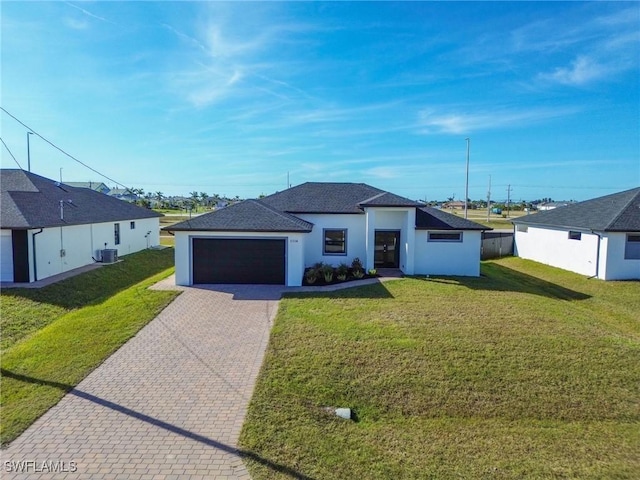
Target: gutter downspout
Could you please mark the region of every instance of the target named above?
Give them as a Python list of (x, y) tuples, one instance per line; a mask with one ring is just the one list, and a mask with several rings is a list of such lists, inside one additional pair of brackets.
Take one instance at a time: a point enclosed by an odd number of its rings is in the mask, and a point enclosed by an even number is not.
[(35, 236), (43, 232), (43, 228), (40, 228), (39, 232), (32, 233), (32, 240), (33, 260), (34, 282), (38, 280), (37, 275), (37, 266), (36, 249), (36, 245)]
[(594, 276), (588, 277), (588, 279), (597, 278), (598, 278), (599, 274), (599, 266), (600, 254), (601, 240), (602, 238), (600, 234), (592, 230), (591, 229), (591, 233), (597, 235), (598, 239), (597, 245), (596, 264), (596, 271)]

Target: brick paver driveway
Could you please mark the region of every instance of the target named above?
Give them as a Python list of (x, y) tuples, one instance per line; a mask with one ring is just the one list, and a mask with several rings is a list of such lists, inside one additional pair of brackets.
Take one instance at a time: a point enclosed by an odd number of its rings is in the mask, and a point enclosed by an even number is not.
[[(248, 286), (220, 288), (188, 288), (154, 320), (89, 376), (2, 452), (2, 479), (22, 477), (8, 471), (16, 468), (21, 460), (30, 473), (24, 478), (123, 479), (171, 478), (190, 479), (206, 478), (227, 479), (250, 478), (236, 449), (239, 433), (268, 341), (269, 333), (283, 287)], [(49, 469), (68, 470), (68, 473), (47, 473)]]

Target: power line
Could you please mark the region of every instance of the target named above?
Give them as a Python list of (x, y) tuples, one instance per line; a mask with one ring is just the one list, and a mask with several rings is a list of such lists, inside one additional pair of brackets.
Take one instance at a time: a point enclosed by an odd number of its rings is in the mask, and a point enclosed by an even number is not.
[(23, 170), (23, 169), (7, 145), (1, 137), (0, 136), (0, 140), (10, 155), (21, 170)]
[(45, 138), (33, 129), (24, 123), (9, 112), (3, 107), (0, 106), (0, 110), (1, 110), (31, 132), (56, 149), (68, 157), (90, 170), (104, 178), (112, 182), (116, 185), (127, 188), (124, 184), (120, 183), (86, 164), (53, 143)]

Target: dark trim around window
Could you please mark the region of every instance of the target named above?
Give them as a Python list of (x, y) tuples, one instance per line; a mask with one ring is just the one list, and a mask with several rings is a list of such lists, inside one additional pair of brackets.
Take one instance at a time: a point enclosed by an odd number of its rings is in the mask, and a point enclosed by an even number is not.
[(428, 242), (463, 242), (463, 232), (428, 232)]
[(569, 231), (568, 234), (568, 238), (572, 240), (581, 240), (581, 232), (575, 231)]
[(120, 225), (119, 223), (115, 223), (114, 226), (114, 243), (115, 245), (119, 245), (120, 243)]
[(625, 250), (625, 254), (624, 258), (627, 260), (640, 260), (640, 234), (632, 234), (630, 233), (626, 235)]
[(347, 255), (347, 229), (323, 229), (323, 255)]

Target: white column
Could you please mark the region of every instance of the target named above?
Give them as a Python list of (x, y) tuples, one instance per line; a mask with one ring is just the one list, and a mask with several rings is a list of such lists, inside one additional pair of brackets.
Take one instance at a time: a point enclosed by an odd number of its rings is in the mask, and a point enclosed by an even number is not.
[(407, 233), (406, 237), (405, 246), (406, 251), (405, 254), (406, 261), (404, 271), (405, 274), (409, 275), (413, 275), (415, 270), (414, 264), (415, 262), (415, 237), (416, 239), (415, 226), (416, 212), (415, 208), (412, 208), (407, 211), (405, 229)]
[(174, 248), (175, 254), (175, 281), (176, 285), (190, 285), (192, 280), (191, 275), (191, 244), (190, 237), (188, 232), (175, 232), (175, 244)]
[(367, 271), (374, 268), (375, 252), (375, 227), (376, 223), (375, 214), (375, 210), (369, 208), (365, 208), (366, 222), (366, 257), (364, 261), (365, 268)]

